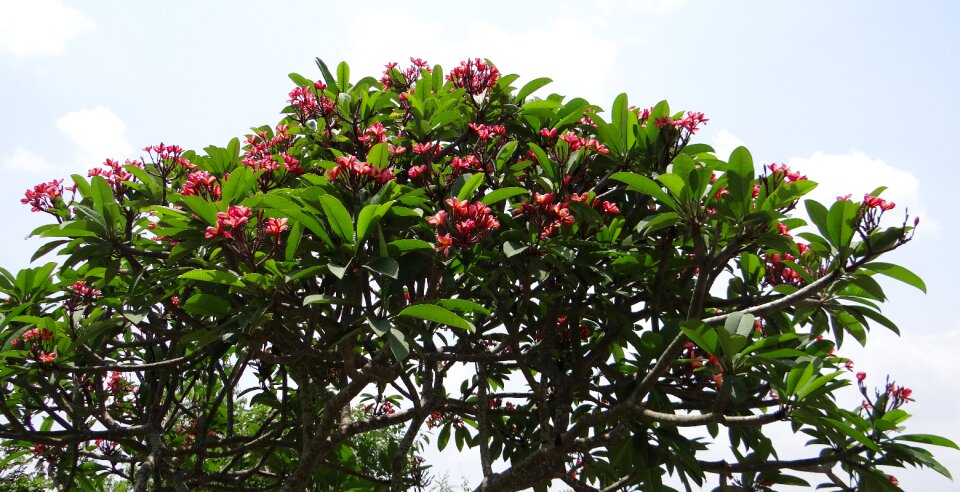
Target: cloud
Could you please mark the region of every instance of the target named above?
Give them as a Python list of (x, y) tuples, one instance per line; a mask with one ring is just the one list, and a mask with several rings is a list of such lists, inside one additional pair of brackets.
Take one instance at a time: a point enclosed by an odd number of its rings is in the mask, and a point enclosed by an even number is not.
[(35, 55), (58, 55), (64, 53), (67, 41), (79, 34), (94, 28), (95, 22), (81, 11), (64, 5), (60, 0), (0, 0), (0, 35), (0, 53), (7, 53), (19, 57)]
[(902, 217), (903, 209), (909, 209), (911, 216), (922, 216), (925, 228), (935, 233), (941, 229), (936, 222), (928, 214), (928, 210), (922, 200), (919, 188), (919, 180), (909, 172), (895, 167), (879, 159), (872, 158), (857, 149), (841, 154), (829, 154), (818, 151), (808, 157), (792, 157), (786, 163), (793, 169), (799, 171), (819, 185), (807, 196), (828, 205), (840, 197), (851, 193), (854, 200), (861, 200), (864, 194), (869, 193), (882, 186), (889, 187), (882, 194), (883, 198), (897, 203), (897, 217)]
[(726, 130), (720, 130), (712, 139), (712, 145), (715, 150), (715, 155), (719, 158), (725, 160), (729, 157), (733, 150), (740, 146), (745, 145), (741, 140)]
[(56, 126), (75, 144), (77, 149), (75, 155), (76, 163), (86, 169), (100, 164), (107, 158), (122, 159), (129, 156), (133, 151), (133, 147), (126, 138), (125, 134), (126, 126), (121, 119), (108, 108), (103, 106), (98, 106), (92, 109), (86, 109), (66, 114), (56, 120)]
[(3, 168), (15, 171), (25, 171), (39, 173), (45, 173), (55, 169), (56, 167), (48, 162), (45, 158), (26, 149), (21, 147), (17, 147), (12, 154), (3, 158), (1, 162)]
[(605, 13), (615, 15), (625, 9), (629, 9), (635, 11), (646, 12), (660, 15), (682, 7), (686, 5), (686, 0), (606, 0), (608, 1), (599, 2), (598, 6)]
[[(554, 82), (536, 93), (541, 96), (554, 92), (586, 98), (592, 102), (607, 106), (612, 100), (612, 83), (616, 59), (620, 51), (618, 42), (602, 34), (603, 24), (591, 25), (590, 20), (560, 18), (546, 19), (527, 31), (504, 30), (490, 23), (479, 21), (453, 26), (420, 15), (414, 16), (398, 11), (381, 11), (354, 23), (349, 30), (350, 40), (345, 44), (356, 47), (348, 56), (357, 73), (378, 73), (386, 62), (397, 61), (403, 68), (410, 56), (422, 57), (432, 64), (441, 64), (447, 71), (467, 57), (481, 57), (491, 59), (502, 73), (518, 73), (525, 76), (513, 85), (520, 87), (524, 80), (545, 76), (552, 78)], [(417, 26), (392, 39), (387, 45), (370, 42), (370, 26), (392, 26)]]

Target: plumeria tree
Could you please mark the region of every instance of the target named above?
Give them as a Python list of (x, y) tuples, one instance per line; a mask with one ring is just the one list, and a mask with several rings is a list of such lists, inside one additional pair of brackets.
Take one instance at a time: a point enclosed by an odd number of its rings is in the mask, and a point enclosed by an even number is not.
[[(912, 390), (880, 375), (859, 374), (839, 350), (843, 341), (866, 343), (869, 327), (898, 330), (880, 311), (883, 276), (925, 289), (916, 274), (880, 258), (910, 241), (917, 225), (874, 192), (862, 198), (840, 197), (830, 205), (802, 199), (817, 184), (782, 164), (757, 166), (743, 146), (724, 156), (692, 138), (707, 120), (701, 112), (672, 112), (666, 102), (636, 108), (621, 94), (608, 109), (562, 95), (531, 96), (550, 81), (541, 77), (521, 85), (484, 59), (466, 60), (450, 72), (415, 58), (407, 68), (391, 62), (381, 77), (352, 81), (345, 62), (332, 71), (319, 59), (320, 81), (290, 74), (294, 86), (279, 124), (255, 128), (245, 138), (196, 152), (165, 144), (148, 146), (139, 160), (108, 161), (84, 175), (43, 183), (26, 192), (22, 202), (51, 220), (33, 233), (45, 239), (34, 259), (56, 252), (59, 261), (1, 276), (0, 434), (9, 461), (29, 458), (61, 488), (93, 490), (121, 481), (135, 490), (404, 490), (428, 486), (427, 466), (416, 454), (424, 446), (476, 448), (481, 491), (539, 488), (559, 479), (574, 490), (674, 490), (667, 484), (753, 491), (817, 480), (832, 490), (900, 490), (890, 467), (921, 466), (949, 475), (923, 445), (957, 446), (943, 437), (903, 432)], [(807, 437), (803, 459), (782, 459), (765, 429), (781, 422)], [(731, 444), (723, 461), (707, 451), (721, 432)]]

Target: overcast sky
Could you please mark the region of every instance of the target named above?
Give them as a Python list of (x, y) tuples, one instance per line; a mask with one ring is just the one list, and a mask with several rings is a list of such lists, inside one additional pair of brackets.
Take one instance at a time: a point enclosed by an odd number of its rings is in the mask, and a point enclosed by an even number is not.
[[(892, 258), (926, 278), (929, 295), (887, 281), (890, 302), (885, 312), (903, 328), (899, 339), (878, 326), (865, 351), (850, 341), (840, 351), (878, 383), (887, 374), (915, 391), (908, 431), (942, 434), (960, 440), (960, 385), (955, 374), (960, 327), (952, 308), (958, 293), (953, 255), (942, 248), (958, 243), (956, 211), (958, 162), (960, 53), (960, 3), (872, 1), (796, 2), (658, 0), (582, 2), (336, 2), (164, 1), (151, 4), (123, 1), (0, 0), (0, 198), (6, 221), (0, 265), (12, 270), (25, 267), (38, 242), (22, 239), (42, 220), (18, 202), (28, 185), (85, 171), (109, 158), (139, 157), (137, 149), (162, 141), (198, 150), (213, 143), (222, 146), (251, 127), (276, 122), (292, 85), (286, 75), (293, 72), (320, 79), (312, 59), (318, 55), (332, 65), (346, 59), (355, 77), (380, 74), (384, 63), (416, 56), (449, 68), (466, 57), (488, 57), (504, 73), (518, 73), (528, 79), (546, 75), (555, 81), (540, 92), (557, 92), (608, 107), (617, 93), (628, 92), (632, 104), (645, 107), (666, 98), (674, 109), (704, 111), (711, 121), (698, 137), (724, 154), (743, 143), (760, 163), (787, 162), (821, 184), (816, 195), (826, 201), (851, 192), (856, 198), (882, 184), (890, 187), (884, 196), (922, 220), (915, 241)], [(906, 490), (956, 490), (958, 486), (933, 473), (892, 470)], [(432, 455), (438, 468), (473, 476), (477, 466), (466, 457)], [(960, 452), (937, 450), (952, 473), (960, 473)]]

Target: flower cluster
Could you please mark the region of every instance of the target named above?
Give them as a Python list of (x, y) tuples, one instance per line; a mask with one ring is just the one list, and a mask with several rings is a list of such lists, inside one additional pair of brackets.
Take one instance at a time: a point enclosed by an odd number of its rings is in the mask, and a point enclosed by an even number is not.
[(106, 388), (110, 395), (115, 397), (120, 396), (127, 392), (131, 391), (129, 384), (122, 374), (114, 371), (110, 373), (110, 376), (106, 384)]
[(499, 71), (492, 65), (479, 58), (462, 61), (459, 67), (454, 68), (447, 76), (447, 80), (451, 81), (455, 87), (465, 89), (468, 94), (472, 96), (477, 96), (483, 94), (495, 85), (499, 77)]
[(396, 178), (391, 170), (387, 168), (382, 169), (371, 165), (366, 162), (361, 161), (355, 156), (347, 154), (336, 159), (337, 166), (327, 172), (327, 176), (330, 181), (340, 180), (352, 191), (356, 192), (364, 187), (372, 181), (382, 185)]
[(102, 294), (101, 290), (96, 290), (85, 281), (79, 280), (67, 288), (72, 292), (73, 298), (77, 304), (91, 304), (96, 298)]
[(133, 166), (138, 168), (142, 168), (142, 163), (137, 161), (127, 160), (123, 166), (117, 162), (111, 159), (106, 159), (102, 166), (98, 168), (93, 168), (88, 171), (88, 177), (100, 176), (104, 178), (113, 190), (116, 197), (121, 199), (126, 189), (124, 182), (133, 181), (135, 177), (123, 167), (124, 165)]
[(385, 90), (395, 89), (399, 92), (405, 91), (414, 85), (424, 71), (430, 72), (430, 68), (428, 62), (419, 58), (410, 57), (411, 66), (403, 70), (398, 69), (398, 63), (394, 62), (387, 63), (382, 76), (379, 80)]
[(14, 338), (9, 342), (15, 347), (19, 346), (21, 339), (24, 343), (24, 349), (29, 351), (31, 358), (44, 365), (49, 365), (53, 363), (57, 355), (53, 350), (53, 332), (44, 328), (39, 329), (35, 327), (24, 332), (20, 338)]
[(686, 363), (684, 370), (686, 378), (697, 385), (702, 384), (701, 375), (709, 373), (709, 378), (718, 390), (722, 389), (724, 368), (718, 358), (714, 355), (707, 352), (692, 342), (686, 342), (679, 358)]
[[(582, 148), (595, 151), (601, 154), (605, 154), (609, 153), (607, 147), (595, 139), (588, 139), (577, 135), (571, 132), (568, 132), (559, 137), (560, 139), (568, 143), (572, 151), (576, 151)], [(541, 130), (541, 134), (543, 135), (545, 131)]]
[(206, 171), (196, 171), (188, 175), (184, 184), (181, 190), (181, 194), (188, 196), (200, 196), (208, 200), (219, 200), (221, 197), (221, 184), (219, 179)]
[[(322, 92), (326, 89), (326, 85), (320, 81), (316, 81), (312, 87), (308, 86), (304, 86), (296, 87), (288, 93), (289, 98), (288, 102), (293, 106), (298, 120), (302, 123), (308, 120), (313, 119), (321, 118), (333, 113), (336, 108), (336, 103), (328, 98)], [(318, 100), (318, 93), (320, 96)]]
[(432, 142), (426, 142), (422, 143), (413, 144), (412, 151), (419, 155), (435, 155), (439, 154), (442, 150), (442, 146), (436, 144)]
[(469, 123), (468, 127), (474, 131), (477, 135), (479, 140), (485, 142), (497, 136), (502, 137), (506, 135), (505, 127), (501, 125), (488, 125), (473, 123)]
[[(184, 434), (184, 445), (187, 447), (191, 447), (198, 433), (199, 423), (196, 418), (191, 418), (186, 426), (179, 424), (176, 429), (178, 434)], [(206, 434), (208, 437), (217, 438), (218, 436), (217, 432), (213, 430), (208, 430)]]
[(464, 427), (465, 423), (462, 419), (448, 413), (440, 412), (433, 412), (426, 420), (427, 429), (432, 429), (444, 425), (449, 424), (459, 428)]
[[(538, 237), (543, 240), (550, 236), (564, 225), (570, 225), (575, 222), (575, 218), (570, 211), (569, 203), (556, 201), (553, 193), (540, 194), (534, 193), (533, 202), (523, 201), (518, 208), (513, 209), (511, 213), (516, 216), (524, 216), (538, 231)], [(608, 209), (611, 213), (617, 207), (608, 205)]]
[(863, 237), (868, 235), (879, 227), (882, 215), (895, 207), (895, 203), (887, 201), (878, 197), (866, 194), (858, 212), (858, 231)]
[(370, 147), (378, 143), (383, 143), (387, 142), (387, 131), (381, 122), (376, 122), (366, 128), (362, 136), (357, 139), (369, 147)]
[(182, 148), (176, 145), (166, 145), (162, 142), (159, 144), (145, 147), (143, 150), (147, 152), (152, 162), (159, 167), (164, 169), (168, 172), (173, 169), (174, 165), (178, 165), (191, 171), (196, 170), (198, 167), (182, 156), (184, 152)]
[(464, 157), (453, 157), (451, 161), (451, 166), (453, 169), (455, 175), (467, 171), (483, 171), (483, 164), (476, 156), (471, 154)]
[(802, 276), (794, 269), (782, 262), (792, 262), (796, 260), (796, 257), (789, 253), (780, 254), (774, 253), (764, 255), (766, 266), (766, 270), (765, 281), (770, 285), (774, 286), (784, 284), (788, 285), (801, 286), (804, 282)]
[(61, 179), (35, 185), (33, 189), (26, 189), (24, 198), (20, 200), (22, 204), (31, 205), (31, 212), (41, 212), (54, 213), (50, 211), (57, 207), (57, 202), (62, 196), (64, 189), (62, 185), (63, 180)]
[(279, 125), (275, 128), (276, 132), (273, 136), (266, 131), (261, 131), (254, 135), (247, 136), (246, 140), (247, 146), (241, 160), (241, 164), (250, 168), (254, 171), (266, 171), (260, 176), (261, 189), (265, 190), (269, 188), (269, 184), (274, 181), (275, 174), (282, 166), (287, 176), (298, 176), (305, 173), (300, 161), (288, 152), (293, 140), (293, 135), (287, 133), (288, 125)]
[(452, 198), (445, 201), (451, 212), (441, 210), (428, 219), (428, 223), (436, 229), (437, 251), (443, 252), (445, 256), (449, 255), (451, 246), (460, 248), (478, 243), (490, 232), (499, 228), (500, 224), (496, 217), (491, 213), (491, 209), (482, 203), (472, 203), (468, 201), (461, 201), (456, 198)]
[(777, 182), (781, 181), (785, 183), (789, 183), (797, 181), (807, 180), (806, 176), (801, 174), (797, 171), (792, 171), (787, 165), (775, 163), (767, 166)]
[(364, 405), (361, 409), (362, 412), (369, 415), (380, 416), (391, 415), (395, 413), (396, 409), (390, 401), (384, 401), (380, 402), (377, 402), (373, 404)]
[[(661, 129), (666, 126), (670, 126), (687, 131), (690, 135), (694, 134), (698, 130), (700, 125), (706, 124), (709, 121), (702, 112), (695, 112), (689, 111), (682, 119), (674, 119), (668, 116), (661, 117), (654, 120), (654, 125)], [(650, 115), (650, 110), (646, 109), (639, 118), (643, 121), (648, 119)]]
[(205, 237), (209, 239), (220, 236), (226, 239), (232, 239), (235, 233), (243, 227), (249, 220), (252, 213), (250, 209), (246, 207), (237, 205), (231, 205), (226, 212), (221, 212), (217, 214), (217, 223), (215, 227), (207, 227)]

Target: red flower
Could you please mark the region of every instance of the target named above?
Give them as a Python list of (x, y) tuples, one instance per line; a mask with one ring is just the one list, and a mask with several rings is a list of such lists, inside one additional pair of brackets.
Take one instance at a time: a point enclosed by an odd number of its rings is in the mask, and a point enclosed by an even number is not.
[(557, 136), (558, 130), (555, 128), (544, 128), (540, 130), (540, 135), (546, 138), (554, 138)]
[(602, 209), (604, 213), (612, 215), (616, 215), (620, 214), (620, 210), (617, 205), (613, 203), (605, 200), (602, 204)]
[(269, 234), (279, 235), (288, 228), (287, 224), (288, 222), (288, 218), (269, 218), (267, 220), (267, 224), (265, 232)]
[(869, 208), (879, 208), (883, 211), (887, 211), (892, 209), (895, 207), (895, 203), (887, 201), (868, 194), (864, 196), (864, 204)]
[(52, 353), (42, 353), (38, 358), (39, 362), (43, 364), (52, 364), (56, 358), (56, 354), (51, 352)]
[(434, 148), (435, 144), (432, 142), (427, 142), (425, 143), (417, 143), (412, 147), (412, 151), (417, 154), (421, 154), (422, 155), (430, 152)]
[(446, 222), (447, 212), (444, 210), (439, 210), (436, 214), (432, 216), (428, 219), (428, 223), (436, 228), (440, 227), (442, 225)]
[(777, 223), (777, 229), (780, 235), (784, 236), (789, 238), (792, 237), (789, 230), (785, 225), (781, 223)]
[(423, 165), (415, 166), (409, 168), (407, 174), (412, 179), (416, 179), (420, 176), (426, 171), (427, 167), (424, 163)]
[(867, 375), (866, 374), (865, 372), (857, 372), (856, 375), (857, 380), (862, 383), (865, 379)]
[(447, 233), (442, 236), (439, 234), (436, 235), (437, 243), (436, 250), (443, 253), (445, 256), (449, 256), (449, 248), (453, 246), (454, 240), (450, 233)]
[(451, 161), (451, 165), (455, 171), (479, 170), (482, 169), (482, 164), (476, 156), (472, 154), (462, 158), (458, 157), (453, 157)]
[(899, 486), (899, 482), (897, 478), (895, 476), (891, 475), (888, 478), (889, 482), (893, 485), (895, 486)]

